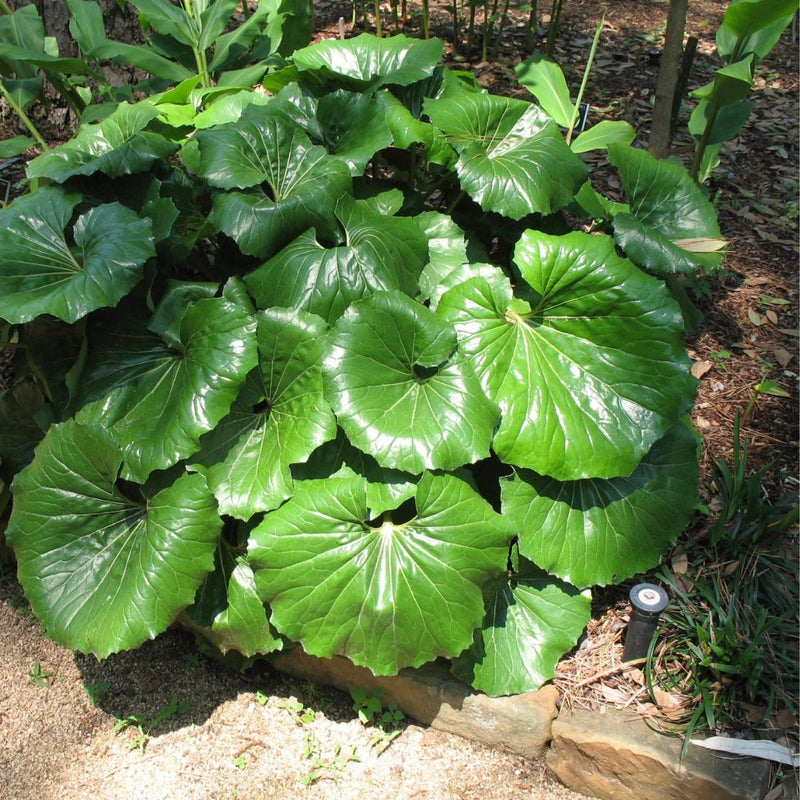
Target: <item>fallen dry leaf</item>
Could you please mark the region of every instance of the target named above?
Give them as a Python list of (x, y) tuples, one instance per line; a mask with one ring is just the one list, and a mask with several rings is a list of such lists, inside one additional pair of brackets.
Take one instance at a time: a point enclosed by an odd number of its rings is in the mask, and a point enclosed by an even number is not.
[(695, 361), (691, 369), (691, 373), (695, 378), (699, 379), (709, 371), (713, 367), (713, 363), (710, 361), (704, 360), (706, 361)]
[(793, 354), (782, 348), (780, 348), (774, 351), (774, 356), (777, 362), (781, 367), (786, 368), (793, 358)]

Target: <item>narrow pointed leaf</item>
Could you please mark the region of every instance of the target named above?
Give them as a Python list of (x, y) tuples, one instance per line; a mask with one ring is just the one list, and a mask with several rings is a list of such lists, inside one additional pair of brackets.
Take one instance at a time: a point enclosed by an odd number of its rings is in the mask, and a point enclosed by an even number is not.
[(562, 482), (521, 469), (511, 478), (502, 480), (502, 508), (518, 529), (520, 552), (544, 569), (579, 587), (618, 583), (657, 564), (660, 556), (675, 539), (689, 520), (695, 508), (698, 476), (695, 438), (684, 424), (679, 424), (655, 445), (630, 476), (611, 479)]
[(557, 63), (542, 54), (535, 54), (519, 64), (515, 69), (519, 83), (526, 88), (535, 96), (543, 110), (563, 128), (569, 128), (572, 124), (576, 111), (575, 106), (571, 99), (563, 72)]
[(494, 211), (516, 220), (532, 213), (549, 214), (568, 204), (588, 174), (588, 168), (569, 148), (555, 123), (534, 105), (518, 100), (485, 94), (461, 92), (456, 98), (427, 99), (424, 108), (433, 123), (443, 131), (459, 155), (456, 168), (463, 190), (486, 211)]
[(579, 134), (572, 142), (570, 148), (575, 153), (582, 153), (597, 149), (607, 149), (610, 144), (615, 143), (625, 145), (630, 145), (635, 137), (635, 131), (629, 123), (622, 121), (603, 120)]
[(67, 242), (69, 222), (81, 196), (65, 194), (56, 187), (44, 187), (35, 194), (23, 196), (0, 212), (0, 316), (14, 323), (27, 322), (42, 314), (49, 314), (67, 322), (74, 322), (96, 309), (116, 305), (141, 278), (144, 263), (156, 254), (150, 220), (140, 218), (131, 210), (116, 202), (96, 207), (77, 218), (71, 232), (72, 246)]
[(279, 509), (267, 515), (251, 536), (247, 558), (254, 567), (257, 590), (272, 609), (271, 621), (280, 632), (303, 645), (306, 651), (325, 658), (339, 653), (379, 674), (394, 674), (403, 666), (418, 666), (438, 656), (454, 657), (469, 645), (473, 631), (484, 616), (480, 585), (498, 574), (505, 564), (510, 533), (505, 523), (475, 491), (455, 476), (425, 474), (420, 480), (415, 497), (416, 515), (407, 523), (374, 526), (368, 522), (367, 485), (362, 479), (299, 483), (296, 496)]
[(489, 696), (512, 695), (536, 690), (554, 677), (557, 664), (563, 655), (572, 648), (591, 617), (591, 596), (555, 579), (522, 558), (520, 570), (488, 584), (484, 592), (486, 600), (486, 614), (482, 628), (476, 631), (473, 645), (453, 663), (453, 674)]
[(83, 379), (81, 402), (90, 401), (78, 413), (79, 420), (103, 425), (113, 434), (125, 457), (125, 478), (142, 482), (153, 470), (164, 469), (198, 450), (200, 436), (213, 428), (229, 411), (249, 371), (256, 365), (255, 319), (243, 309), (222, 299), (204, 299), (194, 303), (185, 313), (180, 324), (180, 348), (172, 346), (146, 328), (141, 318), (107, 317), (90, 331), (90, 350)]
[(274, 309), (258, 314), (259, 364), (227, 417), (201, 441), (201, 450), (193, 459), (207, 475), (209, 484), (218, 499), (221, 513), (247, 519), (257, 512), (275, 508), (291, 495), (292, 488), (290, 465), (305, 461), (315, 448), (336, 436), (336, 421), (330, 408), (323, 398), (321, 364), (322, 344), (326, 328), (323, 321), (313, 316), (285, 310)]
[(496, 407), (485, 398), (476, 379), (457, 351), (455, 334), (450, 324), (436, 318), (432, 312), (399, 292), (380, 292), (352, 305), (332, 329), (323, 365), (326, 397), (337, 415), (339, 423), (355, 446), (374, 456), (381, 466), (418, 473), (426, 469), (453, 469), (487, 456), (492, 433), (498, 417)]
[(628, 475), (655, 441), (673, 425), (690, 404), (695, 386), (683, 344), (680, 311), (663, 284), (616, 255), (612, 239), (575, 232), (559, 238), (527, 230), (518, 244), (514, 257), (523, 279), (516, 289), (521, 296), (514, 299), (507, 279), (489, 282), (479, 277), (449, 291), (440, 301), (438, 312), (455, 324), (461, 350), (469, 356), (488, 396), (501, 406), (502, 416), (492, 447), (503, 461), (563, 479)]
[(213, 498), (200, 475), (183, 475), (172, 486), (140, 501), (129, 499), (116, 484), (123, 456), (110, 435), (99, 426), (83, 426), (71, 421), (51, 428), (31, 464), (14, 481), (15, 503), (6, 536), (15, 552), (19, 567), (19, 578), (34, 611), (52, 638), (73, 649), (103, 657), (120, 650), (134, 648), (165, 630), (191, 601), (204, 575), (213, 568), (213, 555), (221, 525)]

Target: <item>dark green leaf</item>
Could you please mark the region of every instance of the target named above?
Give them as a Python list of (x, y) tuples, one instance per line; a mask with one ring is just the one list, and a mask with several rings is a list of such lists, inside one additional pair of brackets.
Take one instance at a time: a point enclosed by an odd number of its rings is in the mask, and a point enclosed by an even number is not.
[(169, 488), (139, 500), (129, 498), (116, 481), (123, 457), (109, 433), (98, 426), (83, 426), (71, 421), (51, 428), (30, 466), (17, 476), (13, 485), (15, 500), (6, 536), (16, 553), (19, 578), (34, 611), (51, 637), (66, 647), (104, 657), (119, 650), (134, 648), (165, 630), (192, 599), (205, 574), (213, 568), (213, 555), (221, 525), (214, 500), (201, 475), (184, 475)]

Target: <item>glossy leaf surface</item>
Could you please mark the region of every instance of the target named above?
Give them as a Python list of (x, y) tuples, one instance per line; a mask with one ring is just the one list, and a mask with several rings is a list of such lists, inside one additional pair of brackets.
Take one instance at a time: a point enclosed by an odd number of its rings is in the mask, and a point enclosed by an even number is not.
[(91, 345), (83, 380), (81, 400), (88, 403), (77, 414), (80, 421), (101, 424), (111, 432), (124, 454), (126, 478), (142, 482), (153, 470), (164, 469), (198, 450), (200, 436), (212, 429), (228, 412), (248, 373), (256, 364), (255, 319), (239, 307), (222, 299), (203, 299), (191, 305), (182, 317), (180, 328), (180, 347), (171, 346), (160, 337), (148, 330), (135, 313), (130, 317), (108, 316), (90, 332)]
[(10, 207), (0, 210), (0, 316), (14, 323), (27, 322), (42, 314), (49, 314), (67, 322), (74, 322), (96, 309), (116, 305), (140, 280), (145, 262), (155, 254), (151, 223), (117, 202), (89, 209), (69, 227), (74, 209), (80, 201), (80, 195), (62, 193), (61, 189), (46, 187), (34, 194), (24, 196)]
[(284, 248), (275, 256), (244, 279), (260, 307), (281, 306), (303, 309), (319, 315), (331, 323), (338, 319), (350, 304), (374, 291), (396, 289), (413, 296), (417, 290), (417, 281), (427, 253), (425, 237), (413, 220), (379, 213), (363, 202), (349, 202), (338, 205), (337, 216), (343, 226), (346, 243), (332, 247), (326, 247), (319, 243), (313, 231), (308, 231)]
[(70, 648), (104, 657), (119, 650), (133, 648), (168, 628), (183, 607), (190, 603), (203, 577), (213, 568), (213, 555), (221, 525), (214, 500), (201, 475), (183, 475), (171, 487), (139, 499), (130, 498), (117, 482), (123, 455), (111, 436), (99, 426), (84, 426), (71, 421), (50, 428), (32, 463), (14, 481), (15, 504), (6, 535), (19, 563), (19, 578), (35, 612), (53, 638)]
[(463, 190), (486, 211), (494, 211), (516, 220), (533, 213), (550, 214), (568, 204), (588, 173), (587, 168), (566, 144), (555, 123), (534, 105), (522, 101), (485, 94), (462, 92), (453, 98), (427, 99), (424, 108), (433, 123), (443, 131), (459, 155), (456, 168)]
[(379, 674), (394, 674), (403, 666), (417, 666), (438, 656), (455, 656), (467, 647), (484, 614), (480, 586), (504, 568), (510, 533), (505, 523), (469, 485), (454, 476), (425, 473), (417, 486), (414, 517), (406, 522), (370, 522), (366, 483), (361, 479), (302, 483), (292, 500), (266, 516), (249, 539), (248, 559), (254, 568), (258, 591), (272, 609), (271, 621), (281, 633), (301, 643), (306, 651), (325, 658), (339, 653)]
[(353, 444), (373, 456), (382, 466), (418, 473), (426, 469), (453, 469), (488, 455), (490, 439), (498, 417), (497, 409), (483, 396), (479, 383), (457, 352), (455, 332), (449, 324), (435, 317), (431, 311), (399, 292), (380, 292), (353, 304), (332, 329), (323, 364), (326, 397), (333, 407), (339, 422)]
[(275, 508), (292, 494), (290, 465), (305, 461), (315, 448), (336, 435), (336, 423), (332, 411), (323, 398), (321, 364), (322, 344), (326, 327), (321, 319), (297, 312), (274, 309), (257, 314), (259, 365), (251, 374), (229, 415), (201, 440), (201, 450), (193, 459), (207, 476), (209, 484), (219, 503), (221, 513), (248, 520), (255, 512)]
[(678, 308), (663, 285), (617, 255), (611, 238), (574, 232), (560, 238), (526, 230), (517, 246), (514, 257), (522, 278), (514, 298), (508, 279), (472, 279), (445, 294), (437, 312), (455, 324), (461, 350), (468, 356), (488, 396), (501, 407), (502, 415), (492, 448), (503, 461), (564, 480), (585, 477), (608, 477), (629, 474), (654, 442), (670, 428), (690, 404), (694, 386), (682, 340), (682, 325)]
[(490, 582), (484, 591), (486, 602), (486, 614), (483, 625), (476, 633), (472, 646), (454, 662), (453, 673), (467, 683), (491, 696), (518, 694), (536, 690), (553, 678), (559, 660), (572, 647), (591, 618), (591, 598), (589, 592), (581, 592), (553, 578), (523, 558), (522, 563), (517, 571)]
[(657, 160), (644, 151), (613, 144), (609, 148), (609, 161), (619, 170), (626, 196), (630, 205), (630, 214), (618, 214), (614, 219), (614, 234), (619, 245), (634, 262), (658, 274), (667, 274), (679, 272), (694, 272), (698, 269), (711, 270), (721, 263), (722, 253), (693, 253), (675, 243), (690, 239), (722, 239), (713, 207), (701, 189), (679, 165)]
[(694, 511), (698, 477), (695, 438), (684, 425), (680, 424), (655, 444), (630, 476), (604, 480), (585, 480), (562, 482), (521, 469), (511, 478), (502, 481), (502, 508), (518, 529), (520, 552), (546, 570), (579, 587), (620, 582), (656, 564), (658, 557), (676, 538)]

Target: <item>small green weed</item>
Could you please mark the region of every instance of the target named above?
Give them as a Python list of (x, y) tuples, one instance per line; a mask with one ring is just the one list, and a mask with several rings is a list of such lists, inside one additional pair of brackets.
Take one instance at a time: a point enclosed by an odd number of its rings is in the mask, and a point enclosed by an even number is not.
[(51, 671), (47, 671), (42, 669), (41, 665), (38, 661), (31, 669), (28, 674), (29, 676), (28, 684), (46, 689), (49, 684), (47, 680), (55, 674)]
[(349, 690), (354, 701), (353, 708), (357, 713), (362, 724), (366, 726), (371, 724), (375, 725), (375, 731), (369, 745), (380, 755), (402, 732), (398, 727), (405, 716), (396, 703), (392, 701), (385, 709), (382, 702), (382, 689), (376, 689), (371, 692), (362, 688), (356, 687)]
[(247, 767), (247, 758), (243, 754), (236, 757), (233, 761), (234, 766), (238, 769), (244, 771)]
[(332, 756), (328, 757), (323, 756), (320, 745), (313, 731), (308, 731), (305, 737), (304, 750), (304, 757), (312, 762), (312, 768), (302, 781), (305, 786), (310, 786), (322, 779), (329, 779), (335, 782), (350, 762), (359, 762), (360, 759), (354, 746), (349, 754), (342, 755), (342, 745), (336, 744)]
[(316, 719), (316, 710), (306, 707), (302, 702), (293, 698), (278, 702), (278, 707), (286, 710), (298, 726), (311, 723)]
[(156, 714), (151, 720), (139, 715), (134, 714), (118, 720), (114, 727), (114, 731), (118, 733), (129, 727), (136, 727), (137, 733), (130, 746), (131, 750), (138, 749), (144, 752), (147, 743), (151, 737), (152, 731), (159, 725), (169, 719), (188, 712), (189, 704), (179, 700), (177, 696), (173, 695), (169, 703)]

